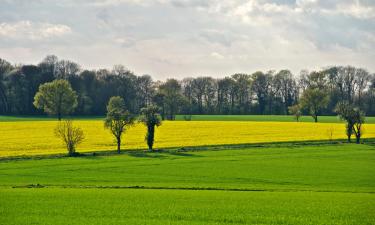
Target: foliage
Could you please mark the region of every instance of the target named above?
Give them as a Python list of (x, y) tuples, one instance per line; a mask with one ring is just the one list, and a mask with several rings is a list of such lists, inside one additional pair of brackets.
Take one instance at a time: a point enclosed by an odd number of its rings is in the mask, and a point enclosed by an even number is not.
[(44, 110), (47, 113), (53, 115), (57, 115), (59, 120), (61, 120), (62, 116), (71, 113), (77, 106), (77, 96), (75, 92), (72, 88), (69, 82), (65, 80), (56, 80), (52, 82), (40, 85), (39, 90), (36, 94), (34, 98), (34, 105), (36, 108)]
[(292, 114), (297, 122), (299, 122), (299, 120), (302, 115), (301, 108), (299, 104), (298, 104), (288, 107), (289, 114)]
[(308, 110), (313, 118), (315, 122), (318, 122), (318, 116), (321, 115), (323, 109), (327, 107), (329, 99), (329, 97), (326, 91), (318, 88), (309, 88), (304, 91), (300, 100), (301, 108)]
[(109, 129), (115, 138), (117, 143), (117, 149), (118, 153), (120, 153), (121, 147), (121, 141), (122, 135), (128, 128), (134, 124), (135, 119), (126, 109), (124, 100), (120, 97), (119, 96), (115, 96), (110, 99), (107, 106), (107, 114), (104, 123), (105, 128)]
[(159, 108), (156, 106), (151, 105), (149, 106), (141, 109), (141, 116), (139, 120), (146, 125), (147, 129), (147, 132), (145, 138), (150, 151), (153, 149), (154, 140), (155, 126), (160, 126), (161, 124), (161, 119), (159, 113)]
[(174, 120), (176, 115), (180, 110), (183, 105), (186, 104), (186, 100), (182, 94), (181, 86), (177, 80), (173, 79), (168, 79), (167, 81), (159, 86), (158, 93), (157, 92), (159, 99), (160, 97), (160, 101), (157, 101), (157, 102), (163, 113), (162, 117), (167, 119), (170, 120)]
[(359, 109), (360, 108), (355, 108), (354, 111), (354, 120), (355, 122), (353, 127), (353, 131), (356, 137), (356, 143), (359, 144), (363, 133), (363, 129), (362, 128), (365, 121), (365, 116), (364, 112)]
[(81, 128), (73, 126), (73, 122), (70, 120), (66, 120), (64, 121), (59, 121), (54, 131), (56, 137), (61, 138), (64, 143), (68, 152), (69, 157), (70, 156), (74, 156), (76, 153), (76, 146), (81, 143), (84, 139), (84, 134)]
[(167, 119), (174, 119), (176, 114), (209, 114), (236, 115), (257, 114), (284, 115), (288, 113), (288, 107), (292, 106), (299, 102), (299, 97), (308, 89), (315, 89), (324, 90), (329, 97), (328, 105), (319, 113), (323, 115), (331, 115), (337, 103), (341, 101), (347, 101), (360, 107), (368, 115), (375, 115), (375, 94), (374, 75), (363, 69), (350, 66), (334, 66), (318, 71), (302, 71), (299, 79), (288, 70), (257, 72), (250, 74), (235, 74), (220, 78), (206, 77), (186, 78), (181, 80), (171, 79), (164, 81), (154, 81), (151, 76), (147, 75), (138, 76), (121, 65), (115, 65), (112, 69), (82, 70), (77, 63), (52, 56), (48, 56), (37, 65), (12, 65), (8, 62), (0, 59), (0, 114), (39, 115), (40, 111), (33, 107), (33, 99), (40, 85), (58, 79), (63, 79), (68, 81), (76, 92), (77, 98), (77, 106), (72, 113), (76, 115), (104, 115), (106, 111), (106, 105), (111, 96), (121, 96), (124, 100), (126, 108), (133, 113), (138, 114), (140, 109), (152, 104), (158, 105), (161, 109), (160, 114)]
[(356, 137), (356, 142), (359, 143), (362, 135), (362, 126), (365, 121), (365, 117), (364, 112), (359, 109), (348, 102), (341, 102), (339, 103), (338, 103), (335, 110), (338, 114), (341, 119), (346, 121), (346, 133), (348, 138), (348, 142), (352, 141), (351, 140), (351, 135), (354, 133)]

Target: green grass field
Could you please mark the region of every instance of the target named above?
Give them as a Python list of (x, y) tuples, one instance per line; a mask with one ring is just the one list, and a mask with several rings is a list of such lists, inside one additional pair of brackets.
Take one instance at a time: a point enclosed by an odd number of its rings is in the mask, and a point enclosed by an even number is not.
[[(57, 119), (56, 117), (48, 116), (16, 116), (0, 115), (0, 122), (12, 122), (31, 121), (56, 121)], [(65, 118), (70, 118), (76, 120), (104, 120), (104, 117), (94, 116), (70, 116)]]
[(127, 224), (151, 224), (155, 225), (176, 224), (288, 224), (318, 225), (337, 224), (372, 225), (375, 221), (373, 213), (375, 209), (374, 205), (375, 199), (373, 194), (359, 193), (355, 194), (349, 193), (295, 192), (245, 192), (211, 191), (171, 190), (141, 190), (97, 189), (74, 189), (50, 188), (46, 189), (8, 189), (0, 191), (0, 216), (2, 224), (12, 225), (17, 224), (29, 225), (34, 224), (52, 224), (56, 225), (75, 224), (104, 224), (108, 225)]
[(116, 156), (89, 156), (73, 158), (64, 157), (27, 160), (0, 160), (0, 217), (4, 224), (375, 224), (375, 146), (371, 144), (364, 145), (346, 144), (327, 144), (312, 146), (301, 146), (284, 144), (277, 147), (268, 146), (241, 149), (209, 150), (182, 152), (130, 152)]

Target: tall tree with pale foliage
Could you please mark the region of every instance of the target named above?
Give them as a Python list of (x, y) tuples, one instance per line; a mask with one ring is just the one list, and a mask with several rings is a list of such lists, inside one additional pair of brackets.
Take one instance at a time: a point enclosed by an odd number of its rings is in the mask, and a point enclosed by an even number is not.
[(34, 98), (34, 103), (33, 103), (35, 107), (42, 110), (47, 113), (51, 115), (57, 115), (59, 121), (62, 117), (62, 116), (67, 114), (72, 113), (77, 106), (78, 105), (76, 92), (72, 88), (69, 82), (65, 80), (55, 80), (52, 82), (46, 83), (39, 86), (39, 90), (36, 94)]

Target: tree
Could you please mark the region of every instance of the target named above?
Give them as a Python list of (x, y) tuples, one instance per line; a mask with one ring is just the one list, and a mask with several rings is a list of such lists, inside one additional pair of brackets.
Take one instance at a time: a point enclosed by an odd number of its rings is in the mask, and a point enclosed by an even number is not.
[(353, 133), (355, 134), (356, 138), (356, 143), (358, 144), (360, 143), (360, 139), (362, 135), (362, 125), (365, 121), (365, 116), (364, 112), (359, 109), (360, 108), (354, 107), (352, 103), (346, 102), (339, 102), (336, 107), (335, 111), (339, 116), (341, 119), (346, 121), (346, 132), (348, 140), (348, 142), (351, 142), (351, 137)]
[(259, 114), (265, 114), (266, 104), (267, 106), (267, 101), (269, 98), (270, 91), (271, 87), (270, 86), (272, 78), (270, 74), (264, 74), (263, 72), (257, 71), (259, 72), (255, 72), (252, 76), (253, 83), (252, 84), (252, 88), (257, 98), (258, 103), (259, 107)]
[(288, 70), (281, 70), (275, 75), (274, 80), (274, 85), (277, 86), (278, 94), (284, 106), (284, 113), (287, 114), (288, 112), (288, 107), (293, 105), (296, 102), (298, 94), (298, 90), (297, 85), (293, 77), (292, 73)]
[(43, 84), (39, 86), (39, 90), (36, 94), (34, 98), (34, 103), (33, 103), (36, 108), (41, 109), (45, 112), (52, 115), (57, 115), (59, 121), (62, 117), (62, 116), (70, 113), (74, 111), (77, 106), (77, 97), (76, 93), (72, 88), (69, 82), (65, 80), (55, 80), (52, 82)]
[(134, 124), (134, 118), (126, 109), (124, 99), (118, 96), (114, 96), (116, 97), (111, 97), (108, 103), (107, 108), (107, 113), (104, 124), (106, 129), (107, 127), (115, 137), (117, 144), (117, 151), (120, 155), (121, 144), (121, 141), (122, 135), (126, 130), (127, 129)]
[(368, 87), (370, 83), (371, 75), (364, 69), (357, 69), (356, 72), (357, 72), (356, 75), (355, 82), (357, 86), (357, 103), (358, 107), (362, 108), (363, 104), (363, 92), (366, 90), (368, 90)]
[(158, 94), (163, 97), (163, 99), (161, 107), (165, 110), (163, 110), (166, 114), (166, 118), (170, 120), (174, 120), (176, 115), (181, 107), (185, 102), (186, 101), (182, 93), (181, 85), (179, 84), (177, 80), (173, 79), (167, 79), (167, 81), (159, 86)]
[(160, 109), (156, 106), (151, 105), (149, 106), (141, 109), (141, 114), (140, 121), (144, 123), (147, 127), (147, 133), (145, 138), (150, 151), (152, 151), (153, 147), (154, 140), (155, 126), (160, 126), (161, 124), (161, 118), (158, 112), (159, 110)]
[(229, 114), (233, 112), (234, 106), (234, 101), (235, 97), (234, 95), (235, 85), (235, 81), (230, 77), (226, 77), (222, 79), (218, 79), (217, 84), (217, 112), (220, 114)]
[(362, 130), (362, 125), (364, 124), (365, 120), (365, 115), (363, 111), (358, 108), (354, 108), (354, 121), (353, 131), (356, 137), (356, 143), (358, 144), (360, 143), (360, 139), (362, 135), (363, 131)]
[(300, 118), (302, 114), (300, 105), (298, 104), (291, 106), (288, 107), (289, 114), (294, 115), (294, 119), (295, 118), (297, 122), (299, 122), (299, 118)]
[(8, 62), (7, 61), (0, 58), (0, 113), (7, 113), (8, 111), (8, 99), (6, 93), (6, 87), (4, 83), (5, 75), (13, 69), (12, 65)]
[(322, 110), (327, 106), (329, 100), (329, 96), (328, 95), (325, 91), (318, 88), (309, 88), (304, 91), (300, 100), (301, 106), (305, 109), (309, 111), (315, 122), (318, 122), (318, 116), (321, 115)]
[[(155, 93), (154, 92), (154, 83), (150, 75), (143, 75), (136, 78), (136, 91), (137, 109), (138, 109), (148, 106), (150, 103), (151, 105), (152, 98)], [(138, 110), (136, 111), (139, 112)]]
[(214, 85), (215, 87), (215, 82), (213, 78), (209, 77), (197, 77), (191, 81), (192, 95), (197, 105), (197, 113), (201, 114), (205, 113), (211, 109), (212, 105), (212, 100), (214, 100), (215, 94)]
[(251, 99), (251, 79), (250, 75), (244, 74), (235, 74), (231, 76), (235, 83), (234, 83), (236, 91), (237, 108), (236, 112), (241, 114), (245, 114), (249, 112)]
[(54, 131), (56, 137), (61, 138), (64, 143), (65, 144), (68, 151), (68, 155), (71, 156), (75, 156), (76, 154), (76, 146), (81, 143), (84, 139), (84, 134), (82, 130), (78, 127), (74, 127), (72, 121), (70, 120), (67, 120), (63, 121), (59, 121), (59, 122)]

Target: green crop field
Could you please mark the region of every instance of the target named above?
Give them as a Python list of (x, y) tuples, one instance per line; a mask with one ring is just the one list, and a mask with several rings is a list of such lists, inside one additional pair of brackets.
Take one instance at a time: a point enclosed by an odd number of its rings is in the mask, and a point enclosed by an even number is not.
[(375, 144), (324, 144), (313, 146), (305, 146), (290, 144), (239, 149), (154, 152), (130, 152), (114, 156), (93, 156), (11, 160), (7, 159), (0, 160), (0, 219), (5, 224), (375, 224)]

